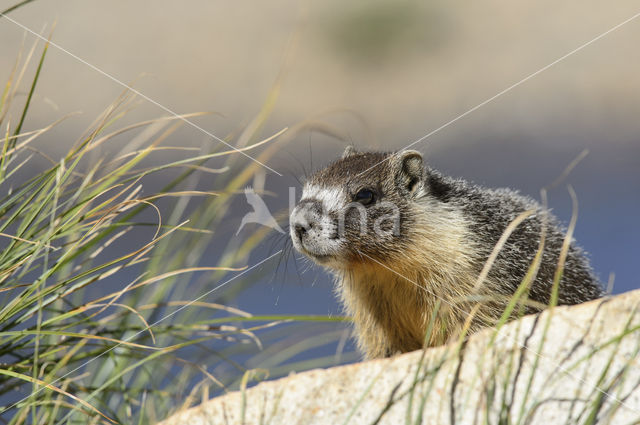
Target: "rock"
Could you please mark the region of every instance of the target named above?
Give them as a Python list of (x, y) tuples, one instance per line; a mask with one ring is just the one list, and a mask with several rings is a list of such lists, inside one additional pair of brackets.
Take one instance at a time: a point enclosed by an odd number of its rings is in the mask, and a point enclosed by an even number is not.
[(173, 415), (161, 425), (266, 424), (308, 425), (317, 424), (500, 424), (640, 424), (640, 363), (637, 358), (640, 347), (640, 290), (572, 307), (560, 307), (507, 324), (498, 330), (488, 329), (471, 336), (467, 342), (324, 370), (313, 370), (274, 381), (261, 383), (245, 391), (230, 393)]

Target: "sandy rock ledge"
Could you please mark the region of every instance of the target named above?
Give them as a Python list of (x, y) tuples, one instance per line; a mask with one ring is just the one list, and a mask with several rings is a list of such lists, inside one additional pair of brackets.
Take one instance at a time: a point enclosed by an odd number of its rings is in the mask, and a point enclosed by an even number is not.
[(160, 425), (267, 424), (307, 425), (312, 424), (480, 424), (484, 423), (537, 424), (640, 424), (640, 312), (640, 289), (618, 296), (571, 307), (561, 307), (508, 324), (498, 331), (489, 329), (472, 336), (465, 345), (454, 345), (410, 353), (389, 359), (377, 360), (323, 370), (314, 370), (260, 384), (245, 391), (230, 393), (173, 415)]

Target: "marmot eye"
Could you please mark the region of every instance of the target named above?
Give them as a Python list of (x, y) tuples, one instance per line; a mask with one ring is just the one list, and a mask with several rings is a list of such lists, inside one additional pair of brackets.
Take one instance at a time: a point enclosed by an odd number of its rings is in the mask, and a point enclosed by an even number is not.
[(375, 197), (373, 191), (372, 191), (368, 189), (360, 189), (362, 190), (358, 191), (354, 197), (354, 200), (364, 205), (367, 205), (373, 202)]

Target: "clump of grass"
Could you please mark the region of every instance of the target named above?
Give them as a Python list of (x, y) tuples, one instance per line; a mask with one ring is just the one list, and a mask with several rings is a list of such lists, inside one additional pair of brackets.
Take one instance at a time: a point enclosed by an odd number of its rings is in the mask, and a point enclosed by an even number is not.
[[(292, 369), (321, 365), (329, 359), (283, 367), (294, 355), (313, 346), (305, 322), (339, 321), (343, 318), (275, 316), (254, 317), (249, 313), (202, 297), (234, 280), (242, 283), (225, 295), (231, 300), (240, 288), (260, 279), (260, 271), (248, 265), (250, 252), (266, 237), (266, 230), (257, 230), (250, 238), (220, 241), (212, 261), (203, 260), (213, 241), (224, 228), (232, 197), (251, 181), (260, 165), (240, 162), (236, 150), (218, 146), (207, 150), (162, 145), (188, 119), (204, 113), (161, 118), (118, 128), (119, 121), (131, 109), (133, 97), (125, 91), (61, 158), (53, 159), (31, 146), (34, 141), (47, 137), (50, 127), (24, 132), (30, 104), (44, 62), (47, 46), (42, 53), (25, 102), (19, 106), (16, 95), (36, 50), (36, 44), (22, 63), (18, 61), (6, 84), (0, 100), (0, 128), (4, 129), (0, 164), (0, 419), (9, 424), (98, 423), (152, 423), (174, 409), (184, 407), (239, 382), (248, 368), (240, 359), (254, 359), (254, 367), (266, 366), (281, 375)], [(252, 152), (261, 161), (267, 161), (276, 150), (273, 142), (282, 132), (260, 141), (257, 134), (270, 111), (262, 110), (251, 131), (240, 134), (239, 150)], [(267, 361), (256, 355), (264, 342), (280, 336), (275, 325), (294, 322), (287, 331), (305, 334), (294, 347)], [(115, 137), (140, 130), (137, 148), (97, 156), (93, 154)], [(170, 182), (159, 192), (144, 196), (143, 185), (151, 179), (164, 179)], [(167, 149), (185, 153), (184, 159), (159, 161), (153, 155)], [(51, 162), (43, 172), (32, 172), (29, 166), (39, 155)], [(214, 176), (205, 191), (199, 185), (198, 175)], [(226, 375), (210, 372), (215, 365), (225, 364)], [(17, 125), (12, 123), (10, 111), (19, 110)], [(178, 169), (169, 180), (161, 173)]]

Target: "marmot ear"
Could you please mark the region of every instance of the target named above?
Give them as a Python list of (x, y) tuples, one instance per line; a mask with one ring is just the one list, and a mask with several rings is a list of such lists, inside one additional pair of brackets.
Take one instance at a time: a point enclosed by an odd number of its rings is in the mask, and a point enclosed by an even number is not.
[(348, 145), (345, 149), (343, 153), (341, 158), (343, 159), (353, 155), (357, 153), (357, 152), (354, 146), (350, 145)]
[(399, 185), (410, 193), (413, 193), (420, 188), (424, 180), (424, 170), (422, 154), (420, 152), (413, 150), (406, 150), (394, 153), (394, 167), (396, 171), (396, 180)]

